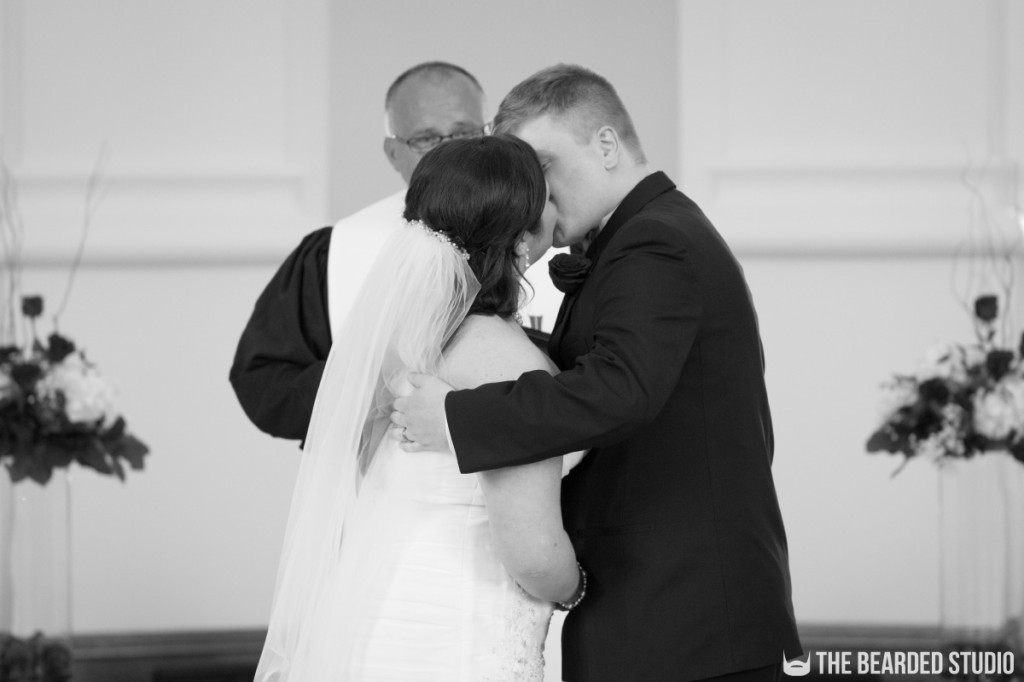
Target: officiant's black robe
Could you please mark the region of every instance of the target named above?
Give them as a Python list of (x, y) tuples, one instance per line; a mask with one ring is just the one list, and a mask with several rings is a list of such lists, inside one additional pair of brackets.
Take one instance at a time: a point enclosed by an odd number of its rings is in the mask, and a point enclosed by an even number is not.
[[(332, 342), (328, 304), (328, 256), (333, 226), (327, 226), (310, 233), (284, 261), (257, 300), (250, 318), (242, 333), (229, 374), (229, 380), (246, 415), (262, 431), (279, 438), (303, 440), (307, 432), (315, 399)], [(524, 329), (533, 342), (543, 350), (547, 349), (549, 334), (531, 329)]]
[(310, 233), (284, 261), (256, 301), (252, 314), (241, 335), (229, 374), (229, 380), (246, 415), (261, 430), (275, 437), (302, 440), (307, 432), (314, 402), (332, 341), (327, 302), (327, 265), (332, 226), (327, 226)]

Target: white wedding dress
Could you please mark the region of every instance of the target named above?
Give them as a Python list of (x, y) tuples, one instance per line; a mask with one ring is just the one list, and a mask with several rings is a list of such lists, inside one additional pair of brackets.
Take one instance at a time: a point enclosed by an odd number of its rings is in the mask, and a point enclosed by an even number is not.
[[(440, 349), (462, 321), (479, 285), (456, 251), (435, 237), (402, 230), (385, 248), (347, 321), (353, 324), (332, 349), (314, 411), (293, 500), (268, 635), (256, 677), (260, 682), (544, 682), (543, 650), (553, 605), (533, 598), (515, 583), (492, 550), (487, 511), (478, 476), (461, 474), (452, 453), (404, 452), (397, 441), (385, 436), (390, 403), (409, 369), (445, 375)], [(563, 474), (582, 456), (565, 457)], [(423, 283), (445, 282), (440, 292)], [(398, 272), (404, 284), (394, 291)], [(440, 317), (430, 311), (451, 308)]]
[(451, 453), (404, 453), (393, 440), (385, 440), (379, 491), (381, 505), (406, 508), (401, 529), (396, 527), (388, 541), (394, 543), (394, 571), (384, 571), (387, 586), (379, 590), (361, 616), (365, 621), (352, 668), (351, 680), (402, 682), (413, 680), (445, 682), (544, 682), (543, 648), (553, 607), (530, 596), (510, 578), (492, 550), (485, 502), (476, 475), (461, 475)]

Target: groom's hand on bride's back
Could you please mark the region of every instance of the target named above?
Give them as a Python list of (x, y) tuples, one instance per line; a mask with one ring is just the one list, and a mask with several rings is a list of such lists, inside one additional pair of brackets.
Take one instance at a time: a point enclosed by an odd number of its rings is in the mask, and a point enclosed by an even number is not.
[(408, 377), (411, 388), (408, 394), (396, 398), (391, 416), (392, 425), (391, 436), (400, 441), (403, 449), (407, 451), (449, 451), (444, 405), (446, 394), (455, 389), (451, 386), (433, 375), (413, 373)]

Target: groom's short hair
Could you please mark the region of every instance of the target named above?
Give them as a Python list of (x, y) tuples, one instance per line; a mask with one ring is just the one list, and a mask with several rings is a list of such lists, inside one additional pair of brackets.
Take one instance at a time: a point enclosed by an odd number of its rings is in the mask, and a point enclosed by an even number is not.
[(614, 88), (607, 79), (581, 66), (565, 64), (559, 64), (541, 70), (515, 86), (501, 102), (494, 120), (493, 129), (495, 133), (513, 133), (524, 123), (546, 114), (569, 118), (580, 141), (588, 141), (600, 127), (607, 125), (615, 129), (624, 144), (637, 163), (647, 162), (630, 116)]

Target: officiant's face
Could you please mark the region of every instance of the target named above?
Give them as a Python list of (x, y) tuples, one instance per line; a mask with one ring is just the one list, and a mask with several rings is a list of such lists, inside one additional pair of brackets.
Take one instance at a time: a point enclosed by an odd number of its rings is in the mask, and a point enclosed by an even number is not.
[(555, 210), (555, 224), (553, 232), (553, 244), (557, 247), (571, 245), (581, 240), (591, 229), (595, 228), (616, 203), (608, 194), (608, 177), (600, 147), (594, 138), (584, 143), (570, 120), (547, 115), (526, 121), (513, 133), (531, 145), (537, 153), (548, 181), (550, 201)]
[(483, 94), (470, 80), (459, 74), (451, 75), (426, 74), (421, 76), (415, 76), (402, 83), (395, 93), (388, 115), (390, 133), (399, 139), (385, 139), (384, 150), (390, 162), (408, 184), (413, 171), (426, 151), (416, 151), (403, 141), (428, 136), (448, 136), (461, 133), (477, 133), (484, 127)]

